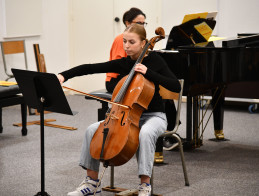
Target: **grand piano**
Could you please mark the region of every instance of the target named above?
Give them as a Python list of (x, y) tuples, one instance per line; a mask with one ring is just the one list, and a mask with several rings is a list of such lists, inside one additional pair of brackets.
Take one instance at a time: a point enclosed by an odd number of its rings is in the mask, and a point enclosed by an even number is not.
[(203, 42), (201, 43), (178, 46), (176, 50), (161, 50), (157, 51), (167, 62), (171, 70), (175, 73), (177, 77), (185, 80), (183, 95), (187, 97), (187, 111), (186, 138), (184, 144), (186, 148), (194, 148), (202, 145), (202, 140), (199, 131), (200, 123), (198, 119), (199, 105), (198, 96), (204, 94), (210, 94), (212, 98), (214, 128), (216, 140), (224, 140), (223, 126), (224, 112), (224, 106), (225, 96), (229, 94), (228, 89), (229, 86), (238, 85), (242, 84), (247, 89), (253, 89), (248, 92), (239, 92), (243, 98), (248, 98), (259, 99), (259, 35), (250, 35), (252, 36), (241, 37), (236, 37), (210, 42)]

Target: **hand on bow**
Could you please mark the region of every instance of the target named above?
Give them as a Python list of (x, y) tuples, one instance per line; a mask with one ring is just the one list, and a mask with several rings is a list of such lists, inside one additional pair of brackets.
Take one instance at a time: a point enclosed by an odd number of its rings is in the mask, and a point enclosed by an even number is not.
[(57, 77), (61, 85), (62, 85), (65, 80), (65, 78), (60, 74), (58, 74)]

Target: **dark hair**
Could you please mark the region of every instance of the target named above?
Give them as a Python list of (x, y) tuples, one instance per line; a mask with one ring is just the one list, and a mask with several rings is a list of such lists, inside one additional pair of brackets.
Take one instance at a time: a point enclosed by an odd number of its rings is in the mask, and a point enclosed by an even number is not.
[(124, 13), (123, 18), (123, 22), (126, 26), (126, 21), (130, 22), (130, 23), (139, 15), (143, 15), (146, 19), (146, 15), (139, 9), (134, 7)]

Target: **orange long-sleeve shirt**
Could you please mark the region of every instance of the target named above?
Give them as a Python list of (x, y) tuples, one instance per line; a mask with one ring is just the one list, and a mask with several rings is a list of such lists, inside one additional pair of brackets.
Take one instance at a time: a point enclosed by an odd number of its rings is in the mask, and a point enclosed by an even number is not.
[[(109, 60), (113, 60), (123, 58), (121, 57), (126, 57), (127, 55), (124, 49), (123, 48), (123, 34), (121, 34), (117, 36), (114, 41), (111, 48), (110, 52), (110, 56)], [(119, 74), (115, 73), (107, 73), (106, 76), (106, 81), (110, 81), (112, 77), (113, 78), (117, 78)]]

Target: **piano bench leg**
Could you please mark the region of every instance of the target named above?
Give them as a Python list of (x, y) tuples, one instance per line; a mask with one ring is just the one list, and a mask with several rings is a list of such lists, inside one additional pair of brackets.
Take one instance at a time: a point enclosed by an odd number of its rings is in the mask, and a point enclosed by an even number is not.
[(2, 107), (0, 107), (0, 133), (4, 132), (3, 131), (2, 120)]
[(21, 109), (22, 123), (22, 128), (21, 133), (22, 131), (22, 136), (26, 136), (27, 134), (27, 105), (25, 104), (21, 104)]
[(224, 135), (223, 130), (215, 130), (214, 132), (216, 139), (220, 140), (224, 140)]
[(108, 104), (107, 102), (101, 101), (102, 105), (102, 107), (98, 109), (98, 121), (104, 120), (105, 118), (106, 113), (108, 109), (109, 109)]

